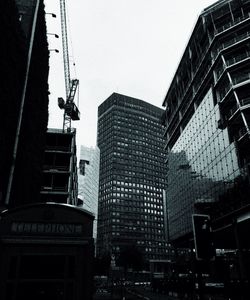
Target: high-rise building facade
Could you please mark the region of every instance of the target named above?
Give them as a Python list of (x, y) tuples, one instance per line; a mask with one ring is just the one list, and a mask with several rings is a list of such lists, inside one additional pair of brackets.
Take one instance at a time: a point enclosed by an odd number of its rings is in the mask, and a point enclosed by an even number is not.
[(98, 147), (87, 147), (82, 145), (80, 149), (79, 169), (78, 176), (78, 196), (82, 201), (81, 207), (95, 215), (93, 230), (93, 237), (96, 238), (97, 232), (97, 221), (98, 203), (99, 181), (99, 175), (100, 155), (100, 151)]
[(31, 202), (38, 202), (39, 200), (42, 172), (42, 165), (48, 119), (48, 85), (49, 55), (46, 31), (45, 14), (43, 1), (9, 0), (11, 1), (1, 1), (0, 6), (0, 18), (1, 26), (0, 30), (2, 41), (0, 48), (0, 59), (1, 71), (3, 75), (0, 82), (0, 92), (1, 96), (0, 101), (1, 106), (0, 113), (1, 124), (0, 131), (0, 207), (12, 207)]
[(135, 246), (143, 253), (146, 259), (163, 258), (166, 252), (165, 243), (163, 201), (165, 185), (165, 170), (163, 146), (163, 129), (160, 120), (163, 110), (144, 101), (119, 94), (114, 93), (98, 107), (98, 135), (97, 140), (100, 151), (100, 170), (98, 216), (97, 247), (97, 253), (108, 252), (113, 254), (117, 257), (124, 247)]
[[(227, 238), (234, 237), (232, 225), (249, 213), (250, 141), (250, 50), (249, 46), (250, 36), (250, 1), (219, 1), (204, 10), (200, 15), (195, 26), (163, 103), (166, 108), (164, 117), (165, 131), (165, 147), (167, 151), (168, 182), (166, 193), (170, 239), (180, 245), (192, 237), (192, 213), (203, 213), (211, 215), (214, 232), (224, 232), (225, 234), (221, 240), (225, 242)], [(231, 228), (229, 236), (222, 228)]]

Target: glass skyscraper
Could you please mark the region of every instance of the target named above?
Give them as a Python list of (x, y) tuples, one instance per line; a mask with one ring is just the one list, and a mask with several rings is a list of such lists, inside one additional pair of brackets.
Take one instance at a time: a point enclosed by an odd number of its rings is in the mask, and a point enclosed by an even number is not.
[(250, 116), (250, 1), (218, 1), (203, 11), (198, 19), (169, 89), (163, 104), (166, 108), (164, 121), (165, 127), (165, 147), (167, 151), (167, 185), (166, 196), (168, 215), (170, 240), (180, 245), (192, 237), (192, 213), (210, 214), (212, 220), (213, 230), (225, 232), (224, 239), (226, 244), (227, 234), (222, 228), (232, 228), (233, 221), (238, 220), (249, 213), (249, 200), (250, 142), (249, 138)]
[(80, 152), (79, 170), (78, 177), (78, 197), (81, 197), (82, 202), (81, 207), (94, 214), (95, 217), (93, 231), (93, 237), (96, 238), (97, 232), (97, 214), (98, 198), (99, 176), (100, 152), (99, 147), (88, 147), (81, 145)]
[(160, 123), (161, 116), (164, 110), (138, 99), (114, 93), (99, 106), (98, 113), (98, 146), (100, 150), (100, 171), (98, 217), (97, 253), (108, 252), (113, 254), (117, 257), (124, 247), (135, 246), (143, 253), (146, 259), (162, 258), (166, 255), (165, 245), (164, 216), (163, 201), (166, 177), (165, 160), (163, 148), (163, 128)]

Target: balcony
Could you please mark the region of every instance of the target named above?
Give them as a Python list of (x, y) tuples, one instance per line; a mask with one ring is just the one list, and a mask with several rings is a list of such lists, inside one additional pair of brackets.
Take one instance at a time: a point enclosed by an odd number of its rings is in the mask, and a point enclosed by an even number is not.
[(232, 57), (229, 58), (226, 62), (227, 67), (228, 67), (241, 63), (239, 62), (243, 62), (245, 63), (248, 58), (249, 60), (250, 53), (243, 53), (243, 54)]
[(219, 26), (217, 26), (217, 28), (215, 32), (215, 35), (219, 35), (225, 32), (226, 31), (230, 30), (231, 28), (235, 27), (240, 24), (248, 22), (250, 17), (249, 13), (248, 13), (245, 15), (234, 19), (229, 22), (228, 21), (227, 19), (224, 23)]
[(249, 133), (245, 127), (241, 128), (240, 129), (234, 136), (236, 141), (237, 140), (239, 142), (243, 141), (245, 138), (249, 136), (250, 132)]
[(240, 103), (241, 109), (248, 108), (250, 108), (250, 98), (246, 98), (241, 100), (240, 99)]
[(68, 195), (68, 187), (66, 186), (42, 186), (41, 191), (41, 193), (53, 193), (51, 194), (60, 193), (67, 193)]
[(225, 117), (226, 119), (230, 121), (235, 115), (241, 111), (246, 110), (244, 109), (249, 109), (250, 107), (250, 98), (246, 98), (239, 101), (241, 105), (236, 104), (232, 109), (230, 109), (228, 113)]
[(50, 165), (44, 165), (43, 168), (44, 172), (58, 173), (61, 172), (63, 173), (71, 171), (69, 169), (69, 165), (54, 166)]

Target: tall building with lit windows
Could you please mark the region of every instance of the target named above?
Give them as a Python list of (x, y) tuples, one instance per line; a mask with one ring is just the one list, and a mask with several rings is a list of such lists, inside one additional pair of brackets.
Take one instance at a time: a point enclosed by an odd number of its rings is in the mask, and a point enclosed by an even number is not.
[(250, 211), (249, 207), (250, 177), (250, 11), (250, 1), (225, 1), (218, 1), (201, 12), (169, 88), (163, 104), (166, 108), (163, 121), (165, 128), (165, 148), (167, 152), (167, 183), (166, 195), (170, 240), (177, 245), (187, 245), (193, 237), (192, 228), (192, 214), (199, 213), (210, 215), (215, 239), (215, 246), (219, 248), (236, 248), (239, 243), (246, 248), (250, 246), (245, 236), (250, 227), (249, 220)]
[(124, 247), (135, 246), (144, 254), (145, 259), (164, 258), (166, 253), (165, 246), (164, 216), (163, 201), (165, 185), (165, 158), (163, 150), (163, 129), (160, 123), (163, 110), (141, 100), (119, 94), (114, 93), (98, 107), (98, 136), (97, 140), (100, 151), (100, 169), (99, 192), (98, 219), (97, 244), (97, 253), (108, 252), (113, 254), (117, 257)]

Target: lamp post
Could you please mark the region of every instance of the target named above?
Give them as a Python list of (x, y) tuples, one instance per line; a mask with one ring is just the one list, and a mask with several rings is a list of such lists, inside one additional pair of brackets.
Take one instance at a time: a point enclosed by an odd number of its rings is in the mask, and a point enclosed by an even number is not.
[(55, 37), (55, 38), (59, 38), (59, 35), (58, 35), (54, 33), (47, 33), (47, 35), (51, 35)]
[(53, 52), (59, 53), (59, 50), (57, 49), (49, 49), (50, 52), (52, 52), (55, 51)]
[(50, 15), (54, 18), (58, 17), (55, 15), (57, 14), (51, 13), (46, 13), (46, 15)]

